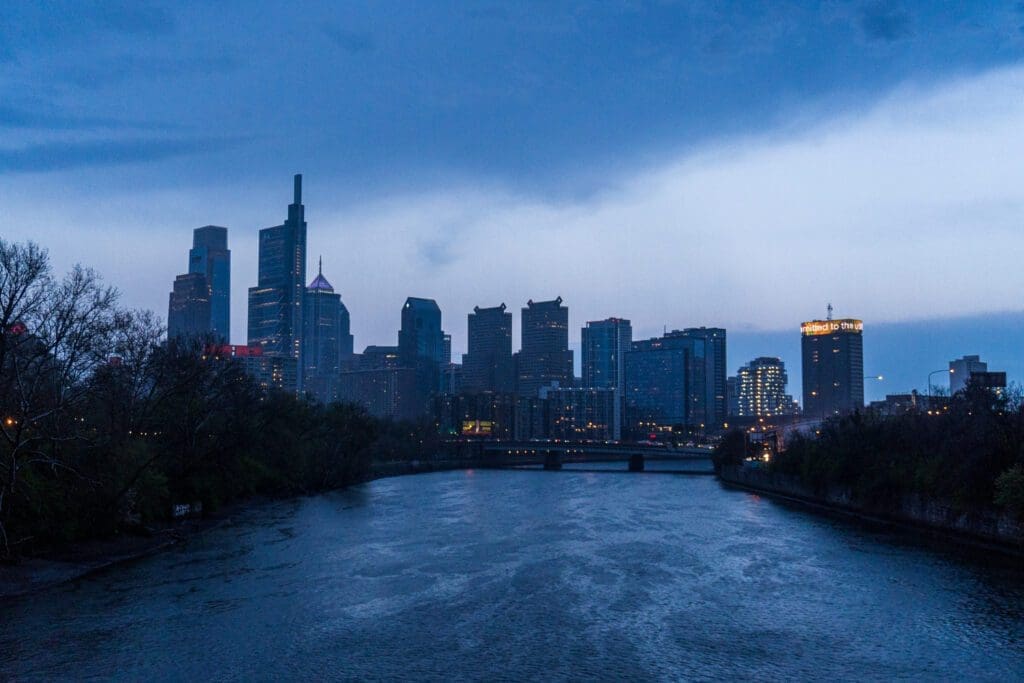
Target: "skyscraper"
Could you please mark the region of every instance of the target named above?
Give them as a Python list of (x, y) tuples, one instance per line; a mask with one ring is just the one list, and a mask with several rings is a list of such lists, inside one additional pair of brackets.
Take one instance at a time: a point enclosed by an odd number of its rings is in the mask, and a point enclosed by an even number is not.
[(574, 379), (573, 354), (568, 347), (568, 309), (562, 305), (562, 297), (551, 301), (537, 302), (530, 300), (521, 312), (521, 349), (518, 355), (518, 365), (517, 392), (523, 396), (536, 396), (540, 388), (556, 381), (563, 387), (571, 387)]
[(860, 410), (864, 405), (864, 389), (862, 321), (854, 319), (829, 320), (808, 321), (801, 325), (802, 347), (803, 413), (808, 417), (821, 419)]
[(672, 432), (678, 427), (694, 432), (708, 430), (707, 351), (708, 342), (704, 339), (685, 335), (681, 332), (675, 331), (661, 337), (633, 342), (631, 350), (625, 355), (626, 379), (625, 405), (627, 430), (638, 436), (662, 432)]
[(227, 248), (227, 228), (213, 226), (206, 226), (194, 230), (192, 247), (189, 253), (188, 273), (177, 276), (169, 299), (168, 318), (168, 338), (192, 337), (208, 339), (220, 343), (228, 343), (230, 339), (229, 321), (230, 317), (230, 252)]
[[(248, 315), (248, 343), (262, 347), (265, 355), (296, 358), (301, 369), (303, 318), (303, 304), (305, 289), (307, 223), (304, 219), (304, 207), (302, 203), (302, 175), (294, 175), (294, 201), (288, 208), (288, 218), (283, 224), (259, 230), (258, 286), (249, 288)], [(303, 372), (297, 372), (297, 381), (301, 384)]]
[(189, 253), (189, 273), (204, 274), (209, 293), (210, 309), (210, 332), (225, 344), (230, 342), (230, 293), (231, 255), (227, 241), (227, 228), (209, 225), (194, 230), (193, 239), (193, 246)]
[(173, 289), (169, 296), (168, 319), (168, 339), (204, 338), (211, 333), (210, 300), (206, 277), (199, 273), (189, 273), (176, 276)]
[(726, 330), (722, 328), (714, 328), (700, 327), (683, 329), (682, 335), (689, 337), (704, 340), (706, 344), (706, 359), (707, 366), (705, 372), (708, 380), (706, 388), (707, 393), (706, 400), (708, 407), (707, 422), (714, 429), (721, 429), (728, 418), (728, 402)]
[(503, 302), (500, 306), (487, 308), (475, 307), (473, 312), (467, 316), (468, 332), (468, 352), (463, 356), (462, 375), (462, 390), (466, 392), (512, 392), (514, 383), (512, 352), (512, 313), (506, 311), (506, 306)]
[(615, 390), (613, 419), (611, 425), (611, 438), (621, 440), (622, 432), (625, 386), (625, 354), (630, 350), (632, 342), (632, 328), (629, 320), (617, 318), (610, 318), (605, 320), (588, 322), (581, 332), (582, 350), (582, 383), (585, 388), (609, 388)]
[(415, 297), (408, 297), (402, 308), (398, 350), (401, 363), (405, 367), (415, 369), (416, 389), (412, 404), (417, 414), (426, 412), (431, 395), (440, 391), (440, 372), (444, 354), (444, 336), (441, 311), (435, 300)]
[(335, 293), (332, 286), (323, 275), (321, 262), (317, 276), (306, 290), (303, 304), (304, 320), (302, 357), (305, 391), (321, 402), (328, 403), (338, 399), (337, 386), (342, 364), (352, 356), (353, 340), (349, 330), (349, 316), (339, 294)]
[(736, 415), (742, 417), (773, 417), (788, 414), (792, 411), (793, 404), (792, 397), (786, 393), (788, 378), (783, 361), (776, 357), (758, 357), (739, 369), (736, 376)]

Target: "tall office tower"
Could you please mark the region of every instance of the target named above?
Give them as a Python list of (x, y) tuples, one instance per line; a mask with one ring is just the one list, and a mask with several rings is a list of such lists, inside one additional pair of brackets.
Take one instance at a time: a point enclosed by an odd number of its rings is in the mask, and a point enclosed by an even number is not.
[(231, 255), (227, 241), (227, 228), (209, 225), (194, 230), (193, 239), (193, 246), (189, 253), (189, 272), (203, 274), (209, 291), (210, 309), (210, 332), (224, 344), (230, 343), (230, 291)]
[[(288, 208), (288, 218), (282, 225), (261, 229), (259, 235), (258, 285), (249, 289), (248, 312), (248, 344), (261, 346), (265, 355), (294, 357), (302, 368), (301, 361), (306, 262), (306, 241), (307, 225), (304, 219), (304, 207), (302, 203), (302, 175), (294, 175), (294, 201)], [(303, 374), (299, 371), (297, 382), (301, 384)]]
[(625, 356), (626, 378), (625, 404), (626, 430), (636, 436), (674, 432), (680, 428), (700, 435), (710, 428), (707, 419), (709, 412), (707, 385), (707, 343), (705, 339), (687, 336), (677, 330), (661, 337), (633, 342), (631, 349)]
[(792, 397), (786, 393), (786, 389), (788, 378), (783, 361), (775, 357), (758, 357), (739, 369), (735, 378), (737, 386), (736, 415), (743, 417), (773, 417), (788, 414), (792, 411)]
[(609, 388), (615, 390), (613, 418), (610, 431), (614, 440), (622, 439), (622, 433), (625, 387), (625, 354), (630, 350), (632, 342), (632, 329), (629, 319), (610, 318), (605, 320), (588, 322), (582, 330), (582, 385), (588, 388)]
[(487, 308), (475, 307), (474, 312), (468, 315), (468, 352), (463, 355), (462, 374), (462, 390), (467, 393), (488, 391), (497, 392), (511, 392), (514, 387), (514, 381), (512, 351), (512, 313), (506, 311), (506, 306), (503, 302), (500, 306)]
[(708, 379), (707, 389), (707, 403), (709, 407), (708, 422), (715, 429), (721, 429), (727, 420), (728, 414), (728, 403), (726, 330), (722, 328), (711, 328), (702, 327), (684, 329), (682, 335), (705, 340), (707, 349), (706, 359), (707, 363), (706, 375)]
[(442, 348), (441, 361), (442, 365), (446, 365), (451, 364), (452, 352), (452, 338), (450, 334), (442, 332)]
[(954, 360), (949, 362), (949, 384), (950, 396), (966, 388), (967, 384), (970, 379), (972, 373), (983, 373), (987, 372), (987, 363), (980, 360), (980, 356), (976, 355), (965, 355), (960, 359)]
[(321, 402), (329, 403), (338, 399), (337, 386), (342, 364), (351, 357), (353, 340), (349, 330), (349, 315), (340, 297), (322, 274), (322, 261), (318, 273), (306, 290), (303, 304), (304, 314), (304, 326), (302, 338), (302, 353), (304, 390)]
[(528, 301), (527, 306), (521, 310), (521, 347), (518, 357), (517, 392), (523, 396), (537, 396), (541, 387), (557, 381), (561, 387), (571, 387), (574, 379), (573, 354), (568, 347), (568, 309), (562, 305), (562, 297), (542, 302)]
[(864, 390), (862, 321), (853, 319), (829, 320), (808, 321), (801, 325), (802, 351), (803, 411), (807, 417), (821, 419), (860, 410), (864, 405)]
[(441, 311), (435, 300), (413, 297), (408, 297), (402, 309), (398, 349), (402, 366), (416, 370), (416, 392), (412, 400), (417, 415), (426, 412), (431, 395), (438, 392), (440, 388), (440, 373), (444, 351), (444, 337)]
[(202, 339), (211, 333), (211, 305), (206, 277), (199, 273), (190, 273), (176, 276), (172, 291), (169, 296), (168, 321), (168, 339), (176, 339), (193, 338)]

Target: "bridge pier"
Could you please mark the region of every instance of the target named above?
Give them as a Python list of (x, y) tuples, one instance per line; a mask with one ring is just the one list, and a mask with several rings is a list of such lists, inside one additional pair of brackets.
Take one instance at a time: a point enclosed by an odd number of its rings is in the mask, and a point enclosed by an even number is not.
[(562, 466), (561, 457), (559, 451), (545, 451), (543, 470), (561, 470)]
[(628, 467), (629, 472), (642, 472), (645, 468), (645, 459), (643, 453), (635, 453), (630, 456)]

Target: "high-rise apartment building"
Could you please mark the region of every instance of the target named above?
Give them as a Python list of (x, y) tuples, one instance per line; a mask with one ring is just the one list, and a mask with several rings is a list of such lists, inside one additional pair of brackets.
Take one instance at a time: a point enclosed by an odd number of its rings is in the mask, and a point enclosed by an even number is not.
[(503, 302), (500, 306), (487, 308), (475, 307), (474, 312), (468, 315), (468, 352), (463, 355), (461, 387), (464, 392), (512, 392), (514, 383), (514, 372), (512, 352), (512, 313), (507, 311)]
[(610, 318), (605, 320), (588, 322), (581, 332), (582, 378), (582, 385), (588, 388), (613, 389), (615, 393), (613, 403), (614, 408), (610, 428), (611, 438), (615, 440), (621, 439), (624, 414), (625, 388), (625, 355), (631, 350), (632, 340), (632, 330), (630, 321), (622, 318)]
[(204, 275), (209, 294), (210, 308), (210, 331), (217, 340), (225, 344), (230, 342), (230, 307), (231, 253), (228, 247), (226, 227), (209, 225), (193, 230), (193, 245), (189, 253), (189, 272)]
[(574, 380), (573, 353), (568, 347), (568, 308), (562, 305), (563, 300), (559, 297), (552, 301), (536, 302), (530, 300), (522, 310), (521, 327), (521, 349), (517, 358), (517, 392), (523, 396), (536, 396), (541, 387), (557, 382), (564, 387), (571, 387)]
[(855, 319), (807, 321), (801, 325), (803, 404), (803, 414), (809, 418), (821, 419), (836, 415), (851, 413), (864, 407), (863, 335), (863, 322)]
[(783, 361), (776, 357), (758, 357), (739, 369), (736, 376), (736, 390), (737, 394), (735, 415), (742, 417), (773, 417), (790, 414), (793, 408), (793, 398), (786, 393), (788, 378)]
[[(304, 207), (302, 203), (302, 175), (294, 175), (294, 201), (288, 208), (288, 218), (283, 224), (263, 229), (259, 231), (258, 286), (249, 288), (248, 311), (248, 341), (250, 346), (257, 345), (263, 348), (264, 355), (292, 357), (298, 359), (298, 366), (302, 367), (303, 306), (305, 290), (307, 224), (304, 218)], [(299, 371), (297, 383), (301, 384), (303, 374)]]
[(344, 363), (351, 358), (353, 342), (348, 311), (328, 280), (322, 274), (322, 262), (317, 276), (306, 289), (303, 305), (304, 313), (304, 326), (302, 338), (302, 354), (304, 390), (321, 402), (327, 403), (337, 400), (338, 377)]

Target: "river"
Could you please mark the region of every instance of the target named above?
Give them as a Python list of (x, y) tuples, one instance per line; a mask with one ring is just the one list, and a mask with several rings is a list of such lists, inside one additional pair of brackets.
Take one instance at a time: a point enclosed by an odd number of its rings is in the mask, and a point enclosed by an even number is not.
[(180, 547), (67, 585), (0, 605), (0, 679), (259, 680), (389, 679), (480, 680), (648, 679), (1017, 680), (1024, 678), (1024, 569), (1019, 561), (988, 562), (918, 543), (912, 536), (832, 519), (721, 486), (712, 476), (538, 471), (457, 471), (379, 480), (343, 492), (247, 508)]

